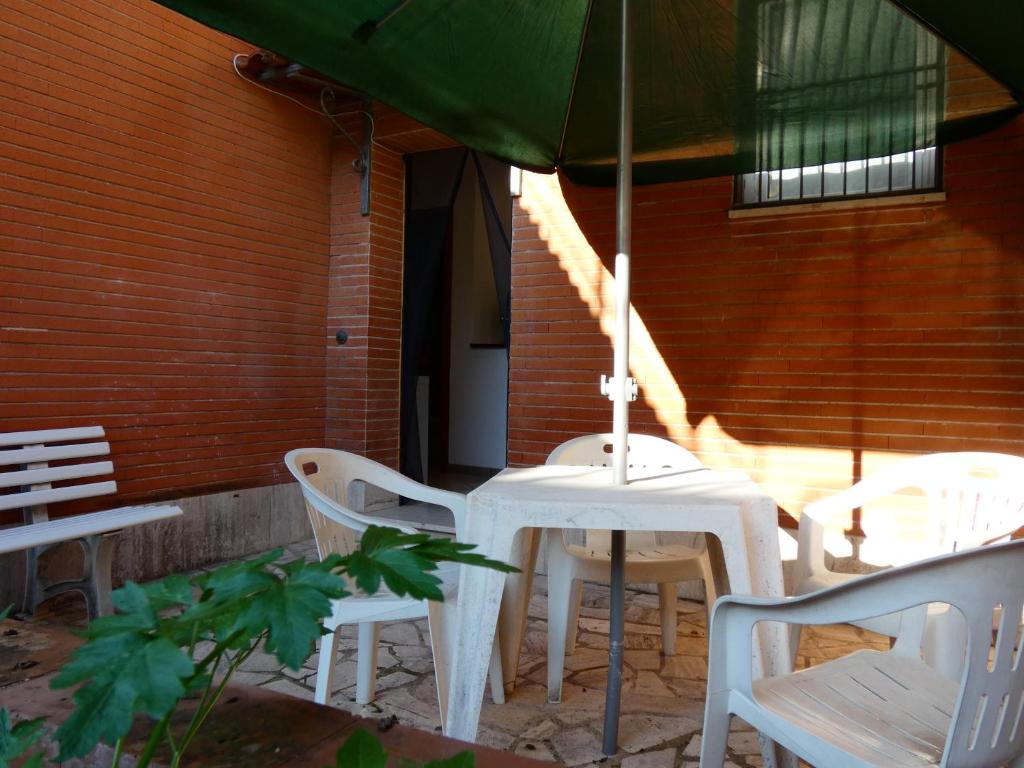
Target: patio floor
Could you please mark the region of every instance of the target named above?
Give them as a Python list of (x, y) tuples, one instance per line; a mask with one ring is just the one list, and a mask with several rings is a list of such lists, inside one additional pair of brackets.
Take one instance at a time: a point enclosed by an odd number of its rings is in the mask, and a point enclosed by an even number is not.
[[(697, 768), (706, 688), (707, 644), (704, 604), (680, 598), (676, 657), (663, 657), (660, 651), (660, 624), (657, 594), (627, 589), (625, 666), (620, 727), (620, 753), (606, 760), (600, 750), (607, 665), (608, 589), (600, 585), (586, 584), (576, 654), (567, 657), (561, 704), (546, 703), (546, 579), (536, 576), (516, 688), (504, 705), (494, 705), (486, 693), (477, 741), (494, 748), (568, 766), (615, 768)], [(426, 620), (388, 623), (381, 628), (376, 701), (363, 707), (355, 704), (356, 627), (343, 627), (331, 705), (368, 718), (394, 717), (402, 724), (429, 731), (441, 732)], [(283, 668), (272, 655), (256, 651), (235, 675), (235, 682), (257, 686), (312, 701), (318, 656), (315, 652), (298, 672)], [(860, 647), (888, 648), (888, 639), (845, 624), (807, 629), (802, 636), (797, 665), (804, 666), (844, 655)], [(755, 768), (762, 765), (756, 733), (734, 717), (726, 768)], [(66, 594), (41, 609), (39, 618), (77, 624), (85, 621), (80, 601)], [(284, 560), (318, 557), (313, 540), (286, 548)]]
[[(597, 585), (586, 585), (577, 653), (567, 659), (562, 704), (546, 704), (546, 587), (544, 577), (536, 578), (516, 688), (505, 705), (495, 705), (486, 697), (477, 740), (492, 747), (570, 766), (600, 765), (615, 768), (672, 768), (697, 765), (705, 694), (707, 657), (706, 625), (703, 603), (680, 599), (677, 656), (665, 657), (660, 654), (660, 627), (657, 595), (629, 589), (627, 596), (625, 672), (620, 733), (621, 753), (605, 761), (600, 749), (607, 653), (608, 589)], [(332, 705), (369, 717), (394, 715), (402, 723), (426, 730), (440, 730), (426, 621), (389, 623), (382, 627), (376, 701), (364, 707), (354, 703), (356, 658), (355, 626), (343, 629)], [(315, 684), (316, 654), (297, 672), (281, 668), (272, 656), (257, 653), (238, 671), (237, 681), (311, 700)], [(827, 626), (803, 632), (798, 663), (802, 665), (840, 656), (862, 646), (888, 648), (888, 640), (851, 626)], [(726, 768), (762, 765), (755, 733), (735, 720)], [(316, 558), (313, 542), (288, 548), (288, 557)]]

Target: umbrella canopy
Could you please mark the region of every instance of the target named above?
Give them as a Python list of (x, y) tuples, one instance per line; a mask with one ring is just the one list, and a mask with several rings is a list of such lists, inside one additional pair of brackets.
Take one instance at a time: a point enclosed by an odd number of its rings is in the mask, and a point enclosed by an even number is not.
[[(985, 126), (974, 121), (946, 121), (941, 98), (928, 97), (928, 86), (942, 85), (945, 47), (960, 48), (1017, 96), (1024, 94), (1024, 58), (1017, 53), (1024, 33), (1024, 3), (1014, 0), (650, 0), (635, 4), (634, 182), (643, 183), (763, 170), (767, 166), (796, 167), (904, 152), (970, 135)], [(550, 171), (559, 166), (577, 184), (614, 184), (616, 161), (619, 4), (608, 0), (215, 0), (157, 0), (162, 4), (317, 70), (470, 146), (521, 167)]]

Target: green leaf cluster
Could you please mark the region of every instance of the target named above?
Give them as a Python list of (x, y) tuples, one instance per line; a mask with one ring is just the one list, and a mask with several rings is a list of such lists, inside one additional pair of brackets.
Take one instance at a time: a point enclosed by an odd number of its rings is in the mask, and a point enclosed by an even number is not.
[[(395, 594), (435, 600), (443, 599), (436, 571), (442, 561), (512, 571), (516, 569), (471, 552), (472, 546), (422, 534), (406, 534), (394, 529), (371, 526), (363, 534), (359, 548), (347, 556), (333, 555), (319, 562), (296, 561), (279, 565), (280, 549), (249, 561), (232, 563), (190, 579), (179, 575), (141, 586), (130, 582), (112, 594), (116, 614), (94, 620), (82, 634), (86, 640), (52, 682), (54, 688), (78, 687), (74, 694), (75, 710), (57, 731), (61, 760), (83, 756), (101, 742), (114, 745), (116, 766), (123, 738), (140, 712), (156, 722), (137, 766), (147, 766), (161, 743), (166, 743), (172, 756), (170, 766), (176, 767), (233, 673), (262, 643), (284, 665), (297, 670), (313, 650), (333, 601), (348, 596), (345, 574), (365, 593), (375, 593), (384, 585)], [(186, 732), (173, 734), (170, 727), (171, 716), (182, 696), (199, 692), (201, 698)], [(454, 768), (461, 763), (439, 763)]]
[[(363, 729), (356, 729), (337, 752), (334, 766), (325, 766), (325, 768), (386, 768), (388, 757), (378, 739)], [(475, 760), (473, 753), (467, 750), (447, 759), (432, 761), (425, 764), (405, 759), (401, 762), (401, 768), (474, 768)]]
[[(10, 715), (6, 708), (0, 708), (0, 768), (8, 768), (16, 758), (25, 756), (41, 736), (45, 718), (39, 718), (19, 722), (12, 727)], [(22, 768), (37, 768), (42, 765), (43, 753), (39, 752), (26, 758), (22, 764)], [(4, 615), (0, 615), (1, 621)]]

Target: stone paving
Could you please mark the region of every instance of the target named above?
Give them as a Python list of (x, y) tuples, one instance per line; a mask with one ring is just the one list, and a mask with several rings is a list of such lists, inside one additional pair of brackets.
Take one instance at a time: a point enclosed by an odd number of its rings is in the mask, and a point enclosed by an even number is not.
[[(586, 584), (576, 654), (567, 657), (562, 703), (546, 704), (546, 610), (545, 579), (536, 577), (516, 688), (503, 706), (484, 699), (478, 740), (489, 746), (569, 766), (604, 766), (608, 768), (676, 768), (697, 766), (705, 695), (707, 656), (706, 622), (703, 603), (680, 599), (677, 655), (668, 658), (660, 654), (660, 626), (657, 595), (635, 590), (627, 591), (626, 644), (619, 754), (604, 760), (600, 747), (607, 659), (608, 589), (597, 585)], [(331, 705), (366, 716), (395, 716), (401, 723), (438, 732), (440, 727), (426, 621), (386, 623), (382, 628), (375, 702), (366, 706), (355, 705), (356, 626), (343, 628)], [(315, 653), (298, 672), (281, 668), (269, 654), (255, 653), (236, 675), (238, 682), (261, 686), (304, 699), (312, 699), (318, 658)], [(859, 647), (888, 648), (888, 639), (848, 626), (828, 626), (804, 631), (797, 664), (804, 665), (843, 655)], [(761, 762), (756, 734), (735, 718), (726, 768), (756, 768)], [(288, 548), (289, 557), (317, 557), (312, 543)]]

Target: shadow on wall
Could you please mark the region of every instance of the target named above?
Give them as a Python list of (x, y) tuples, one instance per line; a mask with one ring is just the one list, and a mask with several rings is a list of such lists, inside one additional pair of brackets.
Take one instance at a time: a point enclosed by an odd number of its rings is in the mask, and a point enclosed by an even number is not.
[[(993, 134), (946, 150), (946, 202), (730, 219), (731, 179), (636, 188), (634, 210), (631, 364), (642, 394), (631, 410), (631, 430), (667, 436), (698, 452), (709, 466), (744, 468), (789, 511), (907, 454), (952, 450), (986, 450), (1024, 454), (1024, 365), (1018, 352), (1024, 337), (1024, 263), (1021, 238), (1014, 224), (1024, 213), (1024, 120)], [(613, 308), (614, 191), (574, 187), (564, 179), (527, 174), (515, 224), (510, 462), (538, 463), (555, 444), (574, 434), (610, 430), (611, 404), (596, 392), (599, 374), (610, 373)]]

